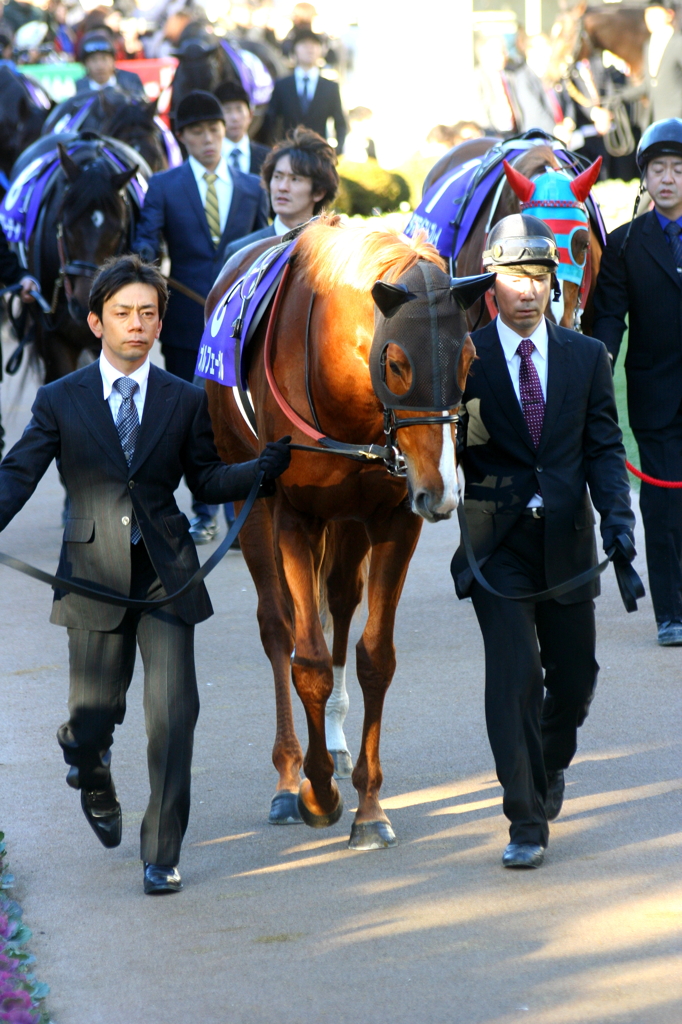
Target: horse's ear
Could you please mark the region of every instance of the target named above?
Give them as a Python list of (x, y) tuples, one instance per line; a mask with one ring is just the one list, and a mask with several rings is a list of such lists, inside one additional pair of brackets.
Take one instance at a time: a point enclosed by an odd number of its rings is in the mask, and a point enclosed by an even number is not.
[(155, 98), (144, 105), (145, 112), (151, 120), (156, 116), (157, 112), (159, 97)]
[(504, 159), (503, 163), (505, 175), (510, 186), (519, 199), (523, 202), (529, 201), (533, 194), (535, 187), (534, 183), (524, 175), (513, 167)]
[(58, 147), (60, 163), (68, 181), (73, 184), (80, 176), (82, 172), (82, 168), (73, 160), (61, 143), (58, 143)]
[(487, 273), (483, 274), (462, 278), (452, 278), (450, 285), (452, 294), (462, 310), (468, 310), (473, 304), (478, 299), (489, 289), (496, 279), (496, 273)]
[(416, 298), (414, 294), (408, 291), (406, 286), (400, 284), (396, 285), (381, 281), (377, 281), (374, 285), (371, 293), (374, 301), (384, 317), (389, 318), (404, 304)]
[(139, 168), (139, 165), (134, 165), (131, 169), (123, 170), (112, 175), (111, 180), (113, 188), (117, 191), (122, 191), (125, 186), (127, 185), (137, 172)]
[(594, 163), (574, 179), (570, 183), (570, 187), (577, 200), (584, 203), (588, 196), (599, 175), (602, 163), (602, 157), (598, 156)]

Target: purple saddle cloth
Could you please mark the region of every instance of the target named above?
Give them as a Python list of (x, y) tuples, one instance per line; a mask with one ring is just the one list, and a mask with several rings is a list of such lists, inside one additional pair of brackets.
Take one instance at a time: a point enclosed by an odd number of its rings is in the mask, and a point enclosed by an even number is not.
[(236, 387), (238, 371), (243, 389), (247, 387), (243, 363), (244, 349), (256, 328), (276, 290), (297, 241), (286, 240), (262, 253), (240, 278), (235, 281), (216, 306), (204, 330), (199, 348), (195, 374), (229, 387)]
[[(409, 238), (422, 231), (442, 256), (456, 260), (473, 227), (482, 208), (492, 191), (502, 183), (504, 177), (503, 158), (510, 163), (533, 146), (549, 145), (560, 163), (579, 171), (572, 153), (566, 150), (558, 140), (539, 134), (532, 138), (518, 138), (499, 143), (486, 152), (447, 172), (432, 185), (414, 212), (404, 232)], [(597, 204), (589, 197), (586, 204), (592, 221), (601, 237), (602, 243), (606, 243), (606, 230)]]

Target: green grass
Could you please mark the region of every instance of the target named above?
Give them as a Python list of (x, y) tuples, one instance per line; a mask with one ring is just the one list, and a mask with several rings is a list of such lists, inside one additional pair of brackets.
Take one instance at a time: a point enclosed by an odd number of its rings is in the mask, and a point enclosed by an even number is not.
[[(635, 440), (629, 425), (627, 406), (626, 381), (625, 376), (624, 363), (627, 351), (627, 334), (626, 334), (619, 354), (614, 377), (614, 383), (618, 410), (619, 422), (621, 427), (628, 460), (636, 467), (640, 468), (639, 456)], [(639, 492), (640, 483), (638, 479), (631, 474), (629, 474), (632, 487)]]

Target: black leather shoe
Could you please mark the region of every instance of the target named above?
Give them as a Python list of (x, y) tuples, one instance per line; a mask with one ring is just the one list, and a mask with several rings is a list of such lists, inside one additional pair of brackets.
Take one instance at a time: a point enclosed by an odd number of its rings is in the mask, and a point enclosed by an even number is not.
[(519, 844), (511, 843), (507, 845), (502, 857), (502, 863), (505, 868), (514, 868), (525, 869), (536, 868), (542, 865), (544, 858), (545, 848), (538, 844)]
[(112, 780), (108, 787), (102, 790), (93, 790), (81, 789), (81, 805), (86, 818), (101, 843), (107, 848), (115, 848), (120, 844), (122, 835), (122, 812)]
[(545, 801), (545, 810), (546, 816), (549, 821), (556, 819), (560, 813), (563, 802), (565, 787), (564, 770), (557, 770), (555, 771), (547, 771), (547, 777), (548, 789)]
[(160, 865), (145, 863), (144, 868), (143, 882), (145, 894), (155, 895), (178, 892), (183, 888), (180, 874), (176, 866)]
[(190, 524), (190, 534), (193, 538), (196, 545), (202, 545), (212, 542), (217, 537), (219, 530), (218, 522), (216, 517), (197, 516), (193, 518)]
[(678, 646), (682, 645), (682, 622), (675, 620), (671, 620), (658, 623), (658, 644), (662, 646)]

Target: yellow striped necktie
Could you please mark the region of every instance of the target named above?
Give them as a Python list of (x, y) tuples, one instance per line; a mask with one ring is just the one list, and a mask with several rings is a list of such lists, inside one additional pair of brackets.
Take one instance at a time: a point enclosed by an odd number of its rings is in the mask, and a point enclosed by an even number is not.
[(215, 184), (217, 179), (217, 175), (213, 173), (205, 172), (203, 176), (207, 183), (207, 193), (205, 203), (205, 213), (214, 246), (217, 247), (220, 241), (221, 234), (220, 227), (220, 219), (218, 199)]

